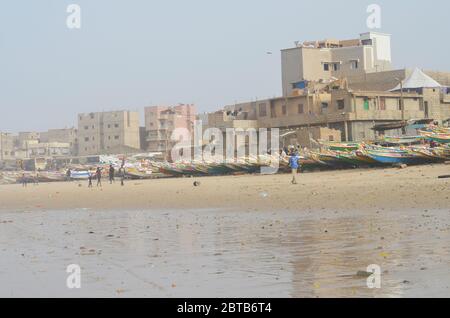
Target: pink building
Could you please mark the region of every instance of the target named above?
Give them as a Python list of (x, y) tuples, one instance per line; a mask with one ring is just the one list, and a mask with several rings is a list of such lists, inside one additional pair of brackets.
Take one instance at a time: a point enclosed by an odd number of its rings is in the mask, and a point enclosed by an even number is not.
[(170, 152), (176, 141), (171, 141), (171, 136), (174, 129), (179, 128), (186, 128), (192, 133), (194, 122), (196, 118), (196, 109), (194, 105), (186, 104), (180, 104), (177, 106), (153, 106), (145, 108), (145, 126), (146, 132), (147, 150), (151, 152), (159, 152), (166, 153)]

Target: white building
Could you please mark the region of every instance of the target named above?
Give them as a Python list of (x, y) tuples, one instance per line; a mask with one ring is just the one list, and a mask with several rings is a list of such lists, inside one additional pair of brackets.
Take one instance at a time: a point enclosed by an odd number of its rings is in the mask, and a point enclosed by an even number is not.
[(392, 66), (390, 36), (389, 34), (385, 34), (373, 32), (370, 32), (361, 34), (359, 39), (347, 40), (328, 40), (299, 43), (293, 48), (281, 50), (282, 66), (283, 95), (290, 95), (295, 88), (304, 88), (306, 81), (315, 81), (336, 79), (344, 77), (391, 70)]

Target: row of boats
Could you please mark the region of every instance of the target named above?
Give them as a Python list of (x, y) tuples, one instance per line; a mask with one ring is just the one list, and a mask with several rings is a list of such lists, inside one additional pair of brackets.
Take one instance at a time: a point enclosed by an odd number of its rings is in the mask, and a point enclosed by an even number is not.
[[(326, 169), (342, 169), (360, 167), (388, 166), (395, 164), (415, 165), (444, 162), (450, 159), (450, 128), (430, 127), (419, 132), (419, 136), (397, 137), (386, 137), (371, 143), (322, 143), (320, 150), (301, 150), (299, 162), (303, 170)], [(5, 172), (0, 172), (0, 184), (16, 183), (24, 180), (28, 182), (48, 182), (63, 181), (68, 179), (79, 180), (88, 179), (89, 175), (94, 175), (96, 168), (100, 166), (103, 176), (108, 176), (110, 164), (118, 171), (120, 167), (124, 167), (125, 177), (131, 179), (144, 179), (160, 177), (204, 176), (259, 173), (263, 167), (271, 167), (283, 172), (289, 171), (289, 155), (280, 154), (241, 158), (224, 162), (202, 161), (179, 162), (175, 163), (163, 162), (142, 158), (138, 160), (134, 158), (110, 157), (97, 164), (88, 166), (69, 166), (70, 178), (66, 170), (62, 171), (50, 171), (28, 172), (19, 171)]]

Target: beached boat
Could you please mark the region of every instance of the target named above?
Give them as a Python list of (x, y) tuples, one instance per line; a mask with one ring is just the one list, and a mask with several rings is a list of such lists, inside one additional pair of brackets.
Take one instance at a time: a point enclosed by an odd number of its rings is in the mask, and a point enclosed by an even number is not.
[(423, 163), (425, 162), (424, 158), (421, 156), (412, 152), (405, 152), (407, 153), (399, 152), (386, 152), (367, 150), (367, 155), (376, 161), (382, 164), (406, 164), (411, 165)]
[(349, 152), (354, 151), (360, 149), (361, 146), (360, 143), (322, 143), (324, 146), (330, 150), (335, 151), (344, 151)]

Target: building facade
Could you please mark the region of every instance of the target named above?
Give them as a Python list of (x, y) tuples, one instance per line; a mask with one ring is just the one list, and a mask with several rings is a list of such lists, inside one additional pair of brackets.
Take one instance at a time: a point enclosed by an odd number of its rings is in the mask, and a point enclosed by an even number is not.
[(0, 160), (7, 160), (14, 159), (15, 157), (15, 138), (12, 134), (8, 133), (0, 132)]
[(176, 106), (153, 106), (145, 108), (145, 123), (147, 146), (147, 150), (151, 152), (157, 152), (168, 153), (178, 141), (175, 140), (170, 140), (175, 129), (185, 129), (190, 134), (192, 135), (194, 123), (196, 119), (196, 109), (195, 105), (189, 104), (181, 104)]
[[(377, 137), (376, 133), (372, 128), (377, 124), (383, 124), (406, 120), (433, 119), (441, 123), (450, 117), (450, 94), (440, 89), (432, 88), (424, 88), (419, 91), (411, 92), (357, 91), (337, 86), (339, 87), (324, 89), (319, 92), (311, 93), (307, 90), (300, 92), (295, 96), (289, 96), (238, 104), (226, 107), (221, 118), (218, 112), (211, 117), (216, 119), (215, 125), (219, 127), (232, 126), (231, 122), (235, 121), (242, 123), (247, 122), (260, 128), (279, 128), (281, 133), (297, 129), (319, 127), (325, 127), (341, 131), (341, 141), (351, 141), (372, 140)], [(401, 135), (401, 130), (388, 132), (394, 135)], [(230, 112), (236, 115), (231, 117), (225, 115)], [(402, 111), (402, 102), (404, 106), (404, 111)]]
[(297, 88), (304, 88), (304, 81), (324, 81), (351, 76), (363, 75), (369, 73), (391, 70), (392, 66), (390, 35), (373, 32), (361, 34), (359, 39), (347, 40), (330, 40), (306, 42), (297, 45), (293, 48), (281, 50), (282, 68), (282, 77), (283, 95), (291, 95), (292, 91)]
[(78, 155), (82, 156), (86, 155), (107, 154), (113, 154), (133, 152), (138, 152), (140, 149), (139, 124), (139, 113), (131, 111), (111, 111), (109, 112), (102, 112), (82, 114), (78, 114)]
[(77, 129), (73, 127), (72, 128), (56, 129), (50, 129), (46, 132), (40, 132), (40, 143), (65, 143), (69, 144), (69, 155), (74, 156), (78, 155), (78, 146)]

